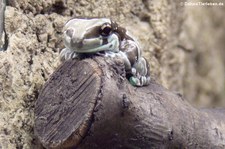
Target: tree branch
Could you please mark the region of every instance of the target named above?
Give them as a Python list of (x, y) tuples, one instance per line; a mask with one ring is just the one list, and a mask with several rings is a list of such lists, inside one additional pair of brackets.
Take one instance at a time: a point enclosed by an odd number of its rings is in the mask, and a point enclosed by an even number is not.
[(125, 72), (122, 61), (106, 59), (99, 57), (93, 57), (95, 58), (85, 59), (80, 61), (76, 60), (67, 61), (58, 68), (45, 85), (41, 91), (35, 107), (35, 133), (42, 144), (47, 148), (66, 148), (70, 147), (103, 149), (104, 148), (225, 148), (225, 109), (197, 109), (192, 106), (178, 94), (174, 94), (153, 81), (149, 86), (136, 88), (130, 85), (125, 76)]

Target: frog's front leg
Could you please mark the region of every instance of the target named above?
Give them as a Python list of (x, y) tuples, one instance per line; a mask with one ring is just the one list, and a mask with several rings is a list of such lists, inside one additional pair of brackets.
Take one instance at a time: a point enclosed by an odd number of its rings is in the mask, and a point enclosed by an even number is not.
[(140, 57), (140, 59), (132, 66), (131, 71), (132, 75), (129, 79), (130, 83), (135, 86), (144, 86), (149, 84), (150, 82), (150, 74), (149, 65), (147, 61), (144, 57)]
[(73, 50), (66, 48), (65, 48), (61, 50), (60, 55), (60, 60), (63, 61), (75, 58), (78, 56)]

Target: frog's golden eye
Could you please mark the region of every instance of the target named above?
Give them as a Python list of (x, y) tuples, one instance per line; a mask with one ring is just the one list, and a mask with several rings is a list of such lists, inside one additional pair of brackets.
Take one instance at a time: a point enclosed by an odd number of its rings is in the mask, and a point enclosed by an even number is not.
[(100, 33), (102, 36), (106, 36), (110, 35), (111, 31), (112, 33), (112, 28), (110, 24), (108, 23), (106, 23), (102, 25), (100, 29)]

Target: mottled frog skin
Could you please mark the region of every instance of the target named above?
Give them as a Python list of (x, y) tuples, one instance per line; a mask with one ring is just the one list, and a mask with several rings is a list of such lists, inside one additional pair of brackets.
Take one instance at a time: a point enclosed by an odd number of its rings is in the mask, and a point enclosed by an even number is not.
[(63, 36), (65, 47), (60, 53), (61, 60), (67, 60), (73, 58), (78, 58), (82, 55), (89, 54), (97, 54), (102, 55), (113, 58), (118, 57), (124, 61), (127, 78), (128, 78), (130, 83), (135, 86), (141, 86), (148, 85), (150, 81), (150, 72), (149, 65), (145, 58), (141, 56), (141, 50), (138, 44), (131, 35), (129, 35), (125, 28), (120, 27), (117, 23), (107, 18), (76, 19), (78, 18), (69, 20), (65, 25)]

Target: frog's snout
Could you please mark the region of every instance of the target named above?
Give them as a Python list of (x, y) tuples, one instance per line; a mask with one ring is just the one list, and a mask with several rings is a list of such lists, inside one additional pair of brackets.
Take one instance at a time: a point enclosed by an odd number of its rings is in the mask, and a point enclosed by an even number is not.
[(75, 29), (71, 28), (70, 28), (66, 30), (65, 30), (64, 34), (66, 37), (66, 39), (70, 39), (67, 41), (69, 41), (71, 45), (75, 47), (80, 47), (78, 48), (82, 47), (83, 43), (83, 39), (80, 38), (76, 36), (76, 32)]
[(71, 29), (67, 29), (65, 32), (66, 36), (70, 37), (71, 38), (72, 38), (74, 33), (74, 29), (70, 28)]

